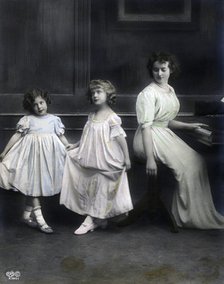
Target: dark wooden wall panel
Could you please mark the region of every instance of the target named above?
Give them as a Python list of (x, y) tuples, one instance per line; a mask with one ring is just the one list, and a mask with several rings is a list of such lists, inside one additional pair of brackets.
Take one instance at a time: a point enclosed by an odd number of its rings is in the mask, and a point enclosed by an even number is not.
[(75, 50), (74, 45), (74, 0), (68, 0), (64, 1), (56, 0), (0, 0), (0, 93), (22, 93), (28, 88), (37, 86), (48, 90), (53, 93), (73, 93), (74, 85), (73, 75), (74, 67), (74, 54)]
[[(203, 100), (209, 96), (216, 99), (223, 96), (223, 46), (223, 1), (217, 0), (191, 0), (194, 5), (192, 11), (194, 18), (192, 23), (156, 23), (138, 20), (129, 21), (119, 20), (119, 4), (128, 0), (0, 0), (0, 97), (5, 104), (0, 104), (0, 113), (22, 113), (22, 95), (27, 88), (38, 87), (48, 90), (53, 96), (51, 112), (60, 113), (88, 113), (90, 108), (85, 96), (85, 89), (90, 78), (103, 78), (111, 80), (117, 88), (118, 94), (118, 103), (114, 110), (125, 113), (133, 113), (135, 109), (135, 102), (137, 94), (148, 82), (148, 75), (145, 67), (149, 54), (154, 50), (168, 50), (176, 54), (181, 62), (182, 72), (180, 77), (172, 83), (183, 102), (182, 111), (193, 111), (194, 101), (197, 97)], [(130, 10), (130, 5), (126, 5), (127, 13), (133, 13), (137, 8)], [(142, 1), (132, 0), (128, 2), (138, 4)], [(146, 6), (150, 8), (151, 2), (156, 2), (149, 0)], [(164, 14), (171, 13), (174, 9), (170, 9)], [(179, 13), (179, 7), (175, 13)], [(140, 9), (137, 13), (143, 13)], [(149, 13), (150, 9), (145, 14)]]
[[(115, 82), (120, 93), (137, 93), (147, 84), (149, 80), (146, 67), (148, 57), (152, 51), (163, 50), (176, 54), (181, 64), (181, 73), (178, 79), (172, 82), (179, 94), (190, 95), (221, 95), (223, 92), (223, 40), (223, 8), (224, 2), (219, 0), (192, 0), (192, 22), (188, 23), (178, 22), (160, 22), (142, 21), (141, 17), (150, 15), (150, 5), (157, 2), (150, 0), (146, 1), (112, 0), (94, 0), (92, 7), (92, 40), (91, 77), (101, 77), (109, 79)], [(119, 18), (119, 3), (126, 3), (132, 2), (139, 5), (143, 3), (149, 10), (144, 12), (140, 11), (140, 15), (138, 21), (133, 17), (128, 16), (126, 21)], [(164, 17), (173, 11), (169, 10), (164, 13)], [(127, 4), (127, 12), (127, 16), (129, 12)], [(162, 3), (168, 1), (160, 1)]]

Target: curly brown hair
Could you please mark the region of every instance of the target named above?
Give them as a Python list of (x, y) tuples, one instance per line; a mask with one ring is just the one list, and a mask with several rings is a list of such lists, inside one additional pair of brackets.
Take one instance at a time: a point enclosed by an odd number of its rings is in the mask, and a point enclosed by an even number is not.
[(147, 67), (150, 77), (153, 77), (153, 71), (152, 73), (154, 63), (157, 61), (161, 63), (168, 62), (169, 62), (169, 67), (171, 71), (170, 77), (176, 77), (180, 72), (179, 64), (177, 58), (173, 55), (167, 52), (153, 52), (149, 58), (147, 65)]
[(45, 91), (40, 89), (33, 89), (29, 91), (28, 91), (24, 94), (23, 103), (23, 108), (31, 113), (34, 113), (33, 108), (33, 104), (36, 98), (40, 96), (41, 97), (46, 101), (47, 105), (51, 104), (51, 99), (48, 93), (48, 92)]
[(116, 90), (113, 84), (108, 80), (95, 79), (97, 80), (92, 80), (90, 81), (88, 86), (87, 97), (90, 102), (93, 103), (92, 98), (92, 90), (99, 88), (101, 88), (106, 92), (107, 96), (107, 102), (109, 106), (114, 105), (116, 102)]

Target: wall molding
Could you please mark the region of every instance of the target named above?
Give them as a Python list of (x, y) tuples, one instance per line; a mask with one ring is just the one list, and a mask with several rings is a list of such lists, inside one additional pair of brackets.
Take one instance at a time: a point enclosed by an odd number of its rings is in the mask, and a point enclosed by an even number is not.
[(184, 0), (183, 3), (183, 10), (181, 13), (177, 14), (154, 14), (152, 13), (144, 14), (126, 13), (125, 8), (125, 0), (118, 0), (118, 21), (142, 22), (166, 22), (164, 23), (171, 22), (187, 22), (187, 23), (191, 22), (192, 0)]
[[(83, 127), (87, 120), (88, 115), (87, 111), (86, 113), (53, 113), (58, 116), (59, 116), (62, 120), (66, 127), (66, 131), (82, 131)], [(21, 117), (25, 115), (25, 113), (0, 113), (0, 131), (7, 132), (12, 131), (10, 132), (15, 131), (16, 127), (15, 129), (16, 124)], [(125, 131), (135, 131), (137, 128), (137, 118), (135, 113), (117, 113), (121, 118), (122, 120), (122, 124)], [(178, 119), (191, 120), (195, 119), (194, 113), (190, 112), (180, 112), (177, 116)], [(75, 127), (72, 125), (76, 125)]]
[[(64, 117), (73, 115), (78, 117), (85, 116), (91, 111), (92, 107), (87, 101), (85, 94), (76, 93), (75, 95), (69, 94), (64, 95), (56, 94), (51, 94), (52, 99), (52, 103), (49, 107), (49, 112), (59, 115)], [(0, 94), (1, 101), (5, 103), (0, 105), (0, 117), (7, 115), (11, 116), (22, 115), (25, 113), (22, 107), (23, 94)], [(220, 101), (223, 96), (217, 95), (194, 95), (178, 94), (177, 97), (179, 98), (181, 106), (180, 112), (182, 116), (191, 116), (194, 111), (196, 101)], [(129, 117), (135, 114), (135, 106), (137, 94), (117, 94), (117, 103), (114, 108), (115, 112), (120, 114), (124, 117)], [(0, 124), (1, 127), (1, 121)]]

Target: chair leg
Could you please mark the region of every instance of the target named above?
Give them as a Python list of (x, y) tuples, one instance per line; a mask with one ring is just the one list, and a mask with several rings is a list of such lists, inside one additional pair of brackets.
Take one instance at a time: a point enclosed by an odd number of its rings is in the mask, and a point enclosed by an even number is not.
[(179, 231), (176, 222), (172, 213), (165, 205), (163, 201), (160, 196), (157, 179), (155, 178), (148, 177), (147, 186), (147, 190), (143, 195), (139, 201), (135, 204), (134, 209), (130, 212), (129, 213), (128, 217), (118, 223), (118, 226), (122, 226), (121, 227), (129, 225), (133, 223), (145, 213), (146, 211), (149, 212), (150, 218), (151, 219), (155, 221), (161, 213), (164, 215), (168, 223), (169, 223), (170, 231), (174, 233), (178, 233)]
[(163, 213), (163, 214), (168, 222), (170, 227), (170, 231), (174, 233), (178, 233), (179, 232), (178, 227), (175, 220), (173, 215), (171, 211), (166, 207), (162, 199), (161, 199), (159, 190), (156, 178), (150, 178), (148, 179), (149, 199), (149, 211), (152, 218), (155, 219), (159, 216), (159, 213)]
[(178, 233), (179, 231), (177, 224), (173, 215), (171, 211), (172, 210), (170, 210), (165, 206), (164, 202), (160, 199), (160, 207), (162, 212), (163, 210), (164, 215), (167, 220), (169, 224), (170, 230), (173, 233)]
[(146, 192), (142, 197), (135, 205), (133, 210), (129, 212), (128, 216), (123, 220), (119, 222), (118, 223), (117, 225), (121, 227), (126, 226), (127, 226), (133, 223), (144, 214), (144, 212), (148, 210), (148, 206), (149, 200), (148, 192)]

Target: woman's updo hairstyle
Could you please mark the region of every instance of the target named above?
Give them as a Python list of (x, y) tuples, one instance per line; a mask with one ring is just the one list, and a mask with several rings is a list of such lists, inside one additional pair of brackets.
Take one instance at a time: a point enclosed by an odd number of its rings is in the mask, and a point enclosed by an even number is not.
[(96, 80), (91, 80), (88, 87), (87, 96), (88, 100), (92, 103), (93, 103), (92, 98), (91, 90), (92, 91), (95, 89), (101, 88), (106, 92), (107, 96), (107, 102), (109, 106), (114, 105), (116, 102), (116, 90), (112, 83), (108, 80), (104, 80), (98, 79)]
[(51, 102), (50, 96), (49, 96), (48, 92), (44, 91), (40, 89), (33, 89), (31, 90), (26, 92), (24, 96), (23, 103), (23, 108), (29, 112), (32, 113), (34, 113), (33, 108), (33, 104), (36, 98), (40, 96), (41, 97), (42, 97), (46, 102), (48, 106)]
[(179, 73), (180, 72), (179, 65), (177, 58), (173, 55), (169, 53), (165, 52), (153, 52), (149, 58), (148, 60), (147, 67), (150, 77), (153, 77), (153, 71), (152, 73), (154, 63), (157, 61), (161, 63), (168, 62), (169, 62), (169, 67), (171, 72), (170, 76), (172, 77), (176, 77)]

